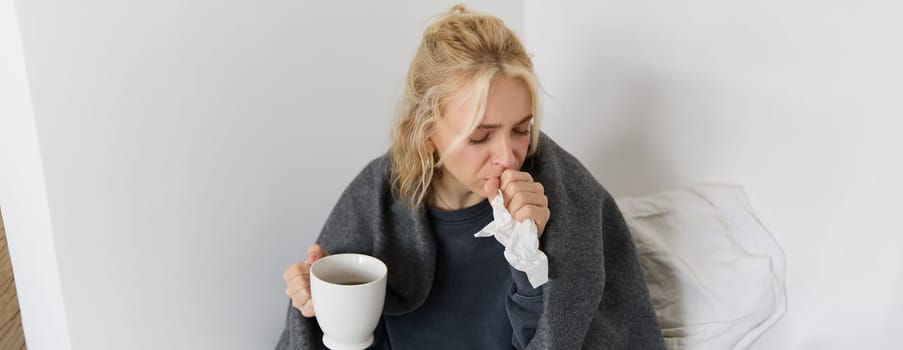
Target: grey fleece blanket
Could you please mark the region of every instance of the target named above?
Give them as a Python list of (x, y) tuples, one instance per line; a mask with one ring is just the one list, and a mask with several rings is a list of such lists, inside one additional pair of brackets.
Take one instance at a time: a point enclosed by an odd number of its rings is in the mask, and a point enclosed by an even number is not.
[[(549, 281), (544, 288), (544, 308), (534, 337), (527, 349), (664, 349), (662, 337), (649, 297), (642, 270), (626, 224), (614, 200), (577, 159), (561, 148), (543, 133), (540, 138), (539, 152), (525, 161), (523, 168), (544, 186), (552, 215), (540, 240), (549, 262)], [(412, 211), (393, 197), (388, 176), (388, 155), (374, 160), (355, 178), (342, 195), (317, 240), (330, 253), (354, 252), (373, 255), (386, 263), (389, 270), (387, 295), (384, 313), (390, 315), (402, 314), (415, 309), (425, 301), (432, 284), (436, 261), (436, 243), (424, 210)], [(289, 304), (285, 328), (276, 349), (323, 349), (321, 332), (314, 318), (305, 318)]]

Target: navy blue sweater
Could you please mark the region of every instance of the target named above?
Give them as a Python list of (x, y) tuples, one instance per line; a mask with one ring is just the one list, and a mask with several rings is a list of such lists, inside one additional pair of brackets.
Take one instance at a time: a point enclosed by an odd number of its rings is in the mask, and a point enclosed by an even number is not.
[(377, 348), (406, 349), (523, 349), (532, 338), (542, 311), (542, 287), (535, 289), (531, 286), (525, 274), (510, 267), (503, 254), (504, 248), (494, 237), (476, 238), (473, 235), (493, 220), (492, 209), (487, 199), (474, 206), (458, 210), (448, 211), (429, 208), (428, 215), (437, 243), (437, 253), (435, 277), (428, 296), (423, 305), (409, 313), (393, 316), (384, 316), (383, 323), (377, 331)]

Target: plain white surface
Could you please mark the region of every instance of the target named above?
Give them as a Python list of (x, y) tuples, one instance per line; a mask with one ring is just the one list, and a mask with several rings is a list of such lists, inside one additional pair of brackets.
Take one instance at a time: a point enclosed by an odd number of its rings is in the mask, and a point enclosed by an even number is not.
[(21, 319), (28, 347), (32, 349), (68, 349), (70, 344), (65, 315), (62, 292), (50, 221), (44, 175), (33, 114), (24, 59), (13, 0), (0, 0), (0, 208), (2, 212), (9, 252), (13, 267)]
[(640, 195), (697, 182), (736, 183), (745, 186), (755, 210), (787, 253), (788, 310), (785, 316), (754, 345), (754, 349), (813, 349), (894, 348), (903, 329), (903, 253), (903, 160), (899, 135), (903, 113), (903, 21), (903, 4), (884, 1), (844, 2), (791, 1), (723, 2), (713, 0), (602, 2), (530, 0), (526, 2), (526, 37), (547, 96), (545, 130), (586, 164), (599, 181), (617, 196)]
[[(392, 1), (388, 2), (227, 1), (80, 1), (38, 0), (18, 2), (18, 34), (13, 25), (12, 1), (3, 2), (3, 36), (22, 41), (37, 135), (2, 140), (3, 149), (25, 159), (24, 174), (39, 174), (37, 164), (43, 164), (46, 185), (38, 178), (15, 178), (3, 171), (4, 186), (25, 193), (46, 193), (47, 205), (4, 207), (11, 237), (25, 236), (16, 222), (31, 220), (46, 233), (39, 242), (54, 242), (61, 287), (47, 290), (62, 295), (72, 349), (272, 349), (282, 331), (288, 299), (284, 294), (283, 268), (302, 259), (344, 187), (370, 159), (386, 151), (392, 115), (409, 64), (429, 16), (445, 11), (455, 2)], [(54, 264), (38, 255), (34, 260), (13, 258), (23, 302), (42, 296), (30, 293), (45, 285), (19, 276)], [(475, 1), (470, 6), (497, 14), (518, 30), (523, 26), (523, 3), (516, 1)], [(26, 324), (29, 349), (67, 349), (60, 319), (43, 334)], [(58, 300), (43, 299), (45, 313), (30, 313), (29, 302), (22, 309), (26, 323), (52, 321), (50, 308), (61, 309)], [(28, 116), (25, 110), (13, 120), (4, 116), (0, 130), (28, 131)], [(24, 97), (28, 87), (20, 80), (9, 87)], [(13, 41), (4, 41), (3, 51), (21, 55)], [(49, 255), (54, 249), (35, 242)], [(21, 250), (11, 238), (11, 251)]]

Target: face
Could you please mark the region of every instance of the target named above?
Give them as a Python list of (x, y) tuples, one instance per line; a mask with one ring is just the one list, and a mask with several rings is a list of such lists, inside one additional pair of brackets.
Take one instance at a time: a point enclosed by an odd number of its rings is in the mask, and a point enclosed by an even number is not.
[[(488, 178), (498, 178), (505, 169), (519, 169), (523, 163), (529, 146), (533, 115), (532, 97), (528, 86), (522, 79), (498, 76), (492, 80), (488, 95), (485, 117), (477, 128), (444, 160), (442, 177), (436, 180), (436, 184), (449, 195), (488, 197), (483, 187)], [(458, 136), (466, 130), (478, 103), (476, 96), (470, 90), (453, 97), (447, 105), (429, 140), (441, 156), (447, 150)]]

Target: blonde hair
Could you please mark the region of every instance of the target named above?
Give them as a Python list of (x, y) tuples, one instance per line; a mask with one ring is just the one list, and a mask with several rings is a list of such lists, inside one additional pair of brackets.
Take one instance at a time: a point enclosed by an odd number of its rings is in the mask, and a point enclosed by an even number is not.
[[(392, 134), (390, 173), (393, 191), (413, 209), (419, 208), (430, 193), (432, 180), (441, 176), (440, 167), (447, 156), (466, 139), (481, 122), (485, 114), (487, 97), (492, 79), (500, 75), (522, 79), (529, 88), (533, 103), (533, 122), (527, 156), (534, 154), (537, 148), (539, 131), (539, 111), (538, 88), (531, 59), (514, 33), (497, 17), (471, 12), (459, 4), (437, 17), (436, 21), (425, 30), (422, 40), (408, 71), (406, 88), (399, 105), (396, 121)], [(444, 108), (452, 97), (469, 88), (476, 92), (477, 106), (467, 128), (441, 156), (430, 150), (427, 141), (439, 119)]]

